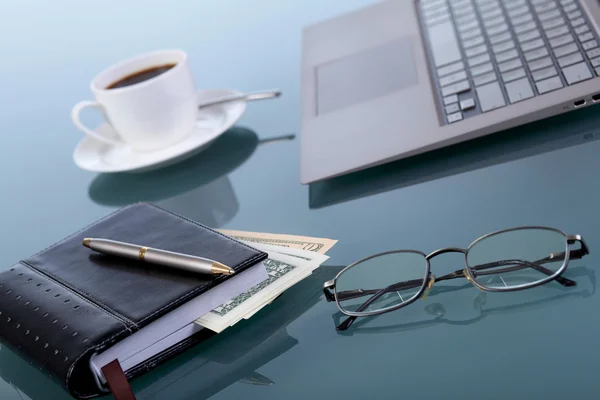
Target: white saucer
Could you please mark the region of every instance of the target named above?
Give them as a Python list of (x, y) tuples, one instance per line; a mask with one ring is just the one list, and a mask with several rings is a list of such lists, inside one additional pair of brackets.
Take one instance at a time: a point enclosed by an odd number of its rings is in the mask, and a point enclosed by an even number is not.
[[(163, 167), (182, 160), (196, 154), (205, 149), (217, 138), (237, 122), (246, 109), (246, 100), (240, 100), (204, 108), (199, 111), (199, 117), (194, 131), (188, 136), (179, 142), (167, 148), (150, 152), (136, 152), (126, 145), (120, 146), (107, 145), (89, 137), (84, 137), (75, 148), (73, 156), (76, 166), (88, 171), (108, 173), (113, 172), (143, 172)], [(203, 90), (198, 92), (198, 103), (225, 96), (239, 93), (232, 90)], [(112, 128), (109, 124), (105, 123), (95, 129), (100, 132), (112, 133)]]

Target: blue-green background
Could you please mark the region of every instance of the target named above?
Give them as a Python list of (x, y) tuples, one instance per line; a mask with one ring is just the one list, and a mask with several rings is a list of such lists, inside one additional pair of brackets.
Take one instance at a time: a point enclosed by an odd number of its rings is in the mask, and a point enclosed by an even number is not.
[[(106, 214), (133, 201), (148, 200), (214, 227), (326, 237), (340, 239), (319, 274), (302, 283), (255, 316), (132, 382), (140, 399), (214, 399), (401, 398), (563, 399), (576, 397), (595, 398), (600, 394), (598, 375), (600, 324), (600, 300), (594, 289), (600, 244), (599, 207), (600, 135), (598, 109), (590, 108), (488, 137), (480, 140), (309, 187), (299, 184), (299, 139), (263, 143), (259, 140), (300, 132), (300, 86), (301, 30), (305, 25), (373, 3), (366, 0), (276, 0), (80, 1), (6, 0), (0, 3), (0, 241), (0, 265), (7, 267)], [(203, 154), (169, 169), (139, 176), (100, 176), (77, 169), (71, 155), (81, 135), (71, 124), (69, 116), (72, 104), (90, 98), (89, 79), (108, 65), (141, 52), (173, 46), (188, 51), (196, 82), (202, 88), (231, 88), (246, 91), (280, 87), (284, 97), (250, 105), (236, 128)], [(474, 287), (436, 294), (403, 310), (356, 324), (345, 336), (333, 329), (338, 310), (320, 294), (321, 284), (346, 264), (375, 252), (401, 248), (418, 249), (425, 252), (448, 246), (466, 247), (474, 238), (497, 229), (530, 224), (552, 226), (585, 238), (593, 254), (583, 260), (572, 262), (567, 274), (580, 284), (568, 290), (554, 283), (525, 292), (481, 295)], [(0, 399), (68, 399), (68, 395), (38, 371), (3, 347), (0, 351)], [(463, 267), (464, 259), (456, 253), (434, 259), (431, 270), (438, 275)], [(271, 385), (248, 385), (255, 373), (267, 378)], [(464, 281), (448, 284), (455, 289), (468, 282)]]

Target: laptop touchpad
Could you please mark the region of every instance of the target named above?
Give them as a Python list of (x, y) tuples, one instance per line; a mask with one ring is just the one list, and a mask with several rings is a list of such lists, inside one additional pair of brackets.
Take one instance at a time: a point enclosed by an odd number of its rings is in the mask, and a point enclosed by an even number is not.
[(317, 66), (316, 73), (316, 111), (319, 115), (366, 101), (415, 85), (418, 82), (413, 57), (412, 46), (410, 37), (404, 37), (394, 41), (374, 47), (351, 56)]

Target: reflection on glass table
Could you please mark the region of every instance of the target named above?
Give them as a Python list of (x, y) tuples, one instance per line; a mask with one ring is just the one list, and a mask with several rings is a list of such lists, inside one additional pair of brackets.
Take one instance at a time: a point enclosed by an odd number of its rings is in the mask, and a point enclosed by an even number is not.
[[(577, 282), (577, 286), (571, 287), (566, 287), (554, 282), (525, 291), (512, 293), (509, 297), (501, 293), (486, 292), (474, 290), (473, 284), (461, 282), (444, 282), (433, 287), (427, 298), (397, 313), (384, 314), (356, 321), (350, 330), (338, 331), (338, 335), (351, 336), (357, 334), (383, 334), (435, 327), (441, 324), (454, 325), (472, 325), (497, 315), (529, 312), (553, 306), (560, 302), (584, 301), (594, 295), (596, 288), (595, 271), (586, 266), (569, 267), (564, 276)], [(347, 316), (339, 311), (331, 315), (336, 327)]]
[(279, 357), (299, 343), (287, 333), (286, 327), (320, 301), (321, 294), (320, 285), (323, 278), (333, 277), (342, 267), (321, 266), (310, 276), (284, 293), (271, 304), (248, 320), (240, 322), (169, 363), (167, 370), (157, 382), (152, 382), (155, 378), (154, 372), (147, 377), (143, 377), (139, 385), (144, 387), (137, 391), (140, 399), (157, 400), (161, 399), (176, 400), (208, 398), (236, 382), (256, 386), (270, 386), (277, 385), (276, 381), (260, 373), (260, 367)]
[(139, 201), (156, 202), (178, 196), (187, 193), (227, 175), (244, 163), (254, 152), (259, 143), (258, 135), (249, 129), (240, 127), (234, 127), (220, 137), (207, 149), (201, 153), (181, 162), (158, 170), (141, 173), (100, 174), (92, 182), (88, 190), (90, 198), (98, 204), (112, 206), (124, 206)]
[[(249, 320), (243, 320), (218, 335), (208, 330), (201, 331), (203, 342), (167, 363), (132, 382), (132, 386), (138, 399), (169, 400), (205, 399), (236, 383), (247, 385), (249, 389), (254, 386), (269, 387), (278, 383), (260, 372), (260, 368), (297, 345), (299, 341), (288, 334), (286, 327), (318, 303), (321, 299), (321, 283), (337, 274), (343, 267), (322, 266), (310, 276), (284, 293)], [(15, 399), (47, 400), (66, 400), (71, 398), (66, 392), (10, 350), (3, 347), (0, 351), (0, 378), (15, 388)]]
[(232, 220), (239, 211), (239, 203), (231, 182), (228, 176), (222, 176), (222, 177), (184, 193), (155, 203), (157, 205), (210, 227), (214, 228), (218, 228), (222, 227)]
[[(358, 317), (369, 317), (401, 309), (428, 295), (436, 282), (465, 278), (480, 290), (495, 292), (513, 292), (536, 287), (554, 281), (566, 287), (577, 286), (576, 282), (563, 276), (571, 260), (577, 260), (589, 254), (589, 249), (580, 235), (568, 235), (558, 229), (547, 227), (516, 227), (487, 234), (473, 241), (466, 249), (451, 247), (439, 249), (427, 255), (417, 250), (396, 250), (376, 254), (353, 263), (344, 269), (332, 280), (325, 282), (323, 291), (328, 301), (335, 302), (339, 310), (349, 317), (335, 328), (346, 331)], [(430, 260), (445, 253), (458, 253), (464, 255), (465, 266), (448, 274), (436, 277), (431, 271)]]
[(233, 127), (219, 138), (204, 151), (185, 160), (161, 169), (140, 173), (99, 174), (91, 183), (88, 190), (89, 197), (95, 202), (102, 205), (121, 207), (139, 201), (152, 202), (162, 207), (214, 228), (222, 227), (234, 218), (239, 210), (239, 203), (228, 175), (246, 162), (254, 153), (257, 147), (295, 139), (295, 135), (291, 134), (261, 139), (252, 130), (242, 127)]
[[(413, 157), (385, 164), (361, 171), (311, 184), (309, 188), (309, 208), (315, 209), (377, 194), (492, 166), (506, 163), (551, 152), (556, 152), (569, 147), (588, 144), (600, 139), (600, 114), (593, 108), (581, 110), (572, 115), (562, 115), (504, 131)], [(574, 120), (573, 115), (581, 117)]]

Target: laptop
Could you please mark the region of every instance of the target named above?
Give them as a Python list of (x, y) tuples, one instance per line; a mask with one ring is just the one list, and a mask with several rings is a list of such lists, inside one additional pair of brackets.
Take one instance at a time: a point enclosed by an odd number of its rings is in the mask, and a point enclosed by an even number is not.
[(301, 182), (307, 184), (447, 146), (551, 116), (600, 103), (600, 40), (597, 32), (600, 19), (600, 0), (388, 0), (342, 16), (310, 26), (304, 30), (302, 44), (302, 91)]

